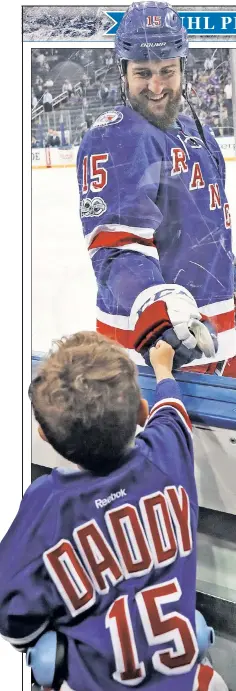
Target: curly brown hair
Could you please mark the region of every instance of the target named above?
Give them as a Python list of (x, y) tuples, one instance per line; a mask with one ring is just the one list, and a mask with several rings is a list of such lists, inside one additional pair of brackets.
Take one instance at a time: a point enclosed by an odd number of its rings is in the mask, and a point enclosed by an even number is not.
[(96, 474), (106, 474), (123, 462), (125, 450), (135, 434), (140, 398), (136, 367), (124, 349), (115, 342), (93, 331), (84, 331), (62, 339), (56, 343), (57, 351), (50, 351), (37, 376), (30, 385), (29, 392), (35, 416), (47, 439), (56, 451), (65, 458)]

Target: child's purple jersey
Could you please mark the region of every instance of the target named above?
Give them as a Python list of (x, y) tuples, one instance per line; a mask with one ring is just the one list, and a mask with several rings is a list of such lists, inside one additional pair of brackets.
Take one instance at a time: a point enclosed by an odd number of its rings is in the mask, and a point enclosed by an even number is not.
[(108, 476), (96, 477), (87, 472), (57, 470), (33, 483), (24, 495), (18, 514), (0, 546), (1, 575), (0, 580), (0, 631), (13, 645), (24, 650), (47, 628), (55, 628), (68, 636), (68, 686), (75, 691), (114, 691), (122, 686), (140, 686), (150, 691), (191, 691), (196, 673), (198, 649), (195, 634), (196, 541), (198, 506), (194, 474), (191, 424), (181, 399), (178, 384), (169, 379), (158, 384), (155, 404), (144, 429), (136, 439), (135, 446), (129, 449), (122, 465)]

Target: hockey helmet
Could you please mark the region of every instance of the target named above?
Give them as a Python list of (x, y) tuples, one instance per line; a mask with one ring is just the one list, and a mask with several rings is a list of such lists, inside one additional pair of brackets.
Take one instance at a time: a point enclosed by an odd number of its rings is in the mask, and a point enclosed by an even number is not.
[(124, 15), (116, 33), (115, 42), (115, 53), (120, 67), (123, 61), (132, 60), (136, 61), (157, 59), (163, 60), (180, 57), (182, 70), (188, 54), (188, 39), (186, 29), (183, 27), (181, 19), (177, 12), (167, 2), (157, 2), (150, 0), (147, 2), (136, 2), (132, 3)]

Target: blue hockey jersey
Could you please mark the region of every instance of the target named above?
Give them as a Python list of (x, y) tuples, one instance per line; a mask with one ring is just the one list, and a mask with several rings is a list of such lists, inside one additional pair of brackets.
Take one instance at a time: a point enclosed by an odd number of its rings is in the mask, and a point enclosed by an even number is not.
[[(236, 355), (236, 335), (234, 326), (233, 275), (233, 261), (229, 205), (225, 193), (225, 163), (218, 145), (208, 127), (204, 128), (206, 144), (201, 140), (193, 119), (180, 115), (176, 126), (165, 132), (158, 129), (129, 107), (120, 106), (100, 116), (82, 140), (78, 153), (77, 166), (80, 195), (80, 210), (83, 229), (97, 281), (97, 327), (99, 331), (113, 338), (132, 351), (143, 326), (151, 333), (157, 312), (160, 286), (178, 291), (180, 286), (193, 295), (202, 314), (213, 321), (218, 333), (219, 345), (217, 360), (223, 360)], [(204, 364), (217, 359), (203, 357), (190, 364)], [(132, 353), (137, 364), (145, 364), (140, 355)]]
[(145, 427), (124, 459), (123, 465), (106, 477), (95, 477), (87, 472), (54, 469), (51, 475), (36, 480), (25, 493), (18, 514), (0, 546), (0, 633), (19, 649), (26, 649), (45, 629), (52, 627), (68, 637), (68, 686), (74, 691), (114, 691), (124, 687), (140, 685), (149, 691), (191, 691), (196, 673), (198, 649), (195, 636), (196, 536), (198, 517), (198, 505), (194, 475), (191, 424), (175, 380), (168, 379), (157, 385), (156, 400)]

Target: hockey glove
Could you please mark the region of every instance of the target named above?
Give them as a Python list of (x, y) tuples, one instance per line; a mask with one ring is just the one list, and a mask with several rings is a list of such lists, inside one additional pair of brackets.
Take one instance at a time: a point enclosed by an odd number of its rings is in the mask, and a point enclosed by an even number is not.
[(135, 348), (144, 357), (146, 364), (150, 365), (149, 354), (149, 349), (160, 339), (164, 340), (170, 344), (175, 351), (174, 364), (174, 370), (189, 363), (194, 359), (200, 359), (203, 353), (206, 357), (214, 357), (218, 348), (218, 341), (216, 332), (211, 322), (202, 316), (192, 295), (186, 289), (179, 286), (162, 286), (155, 293), (150, 304), (145, 303), (135, 326)]

